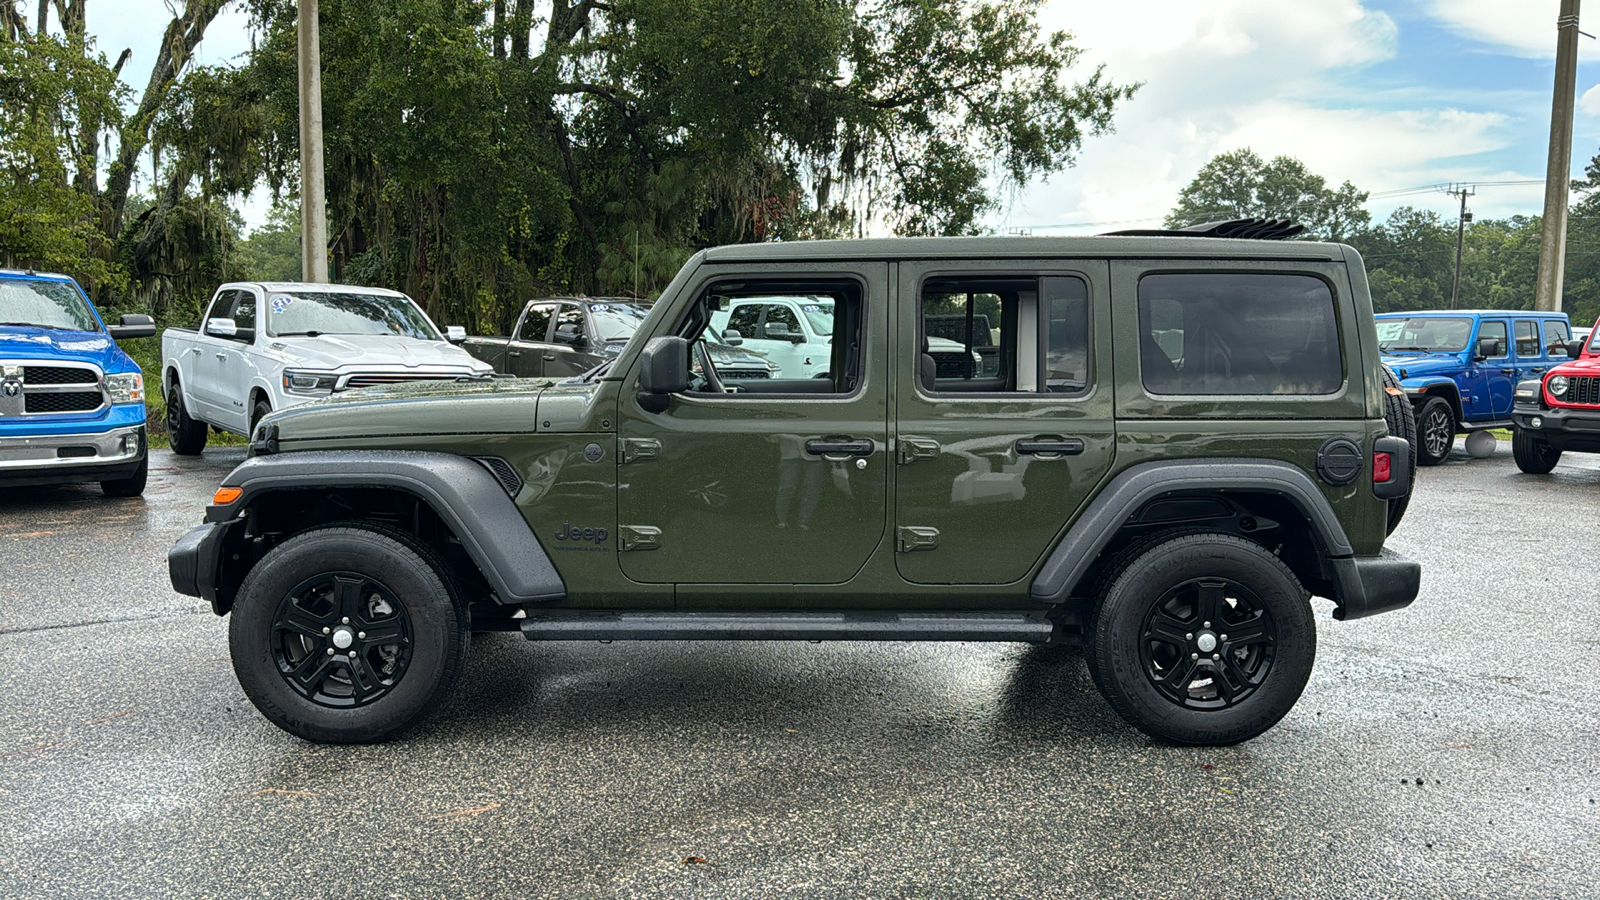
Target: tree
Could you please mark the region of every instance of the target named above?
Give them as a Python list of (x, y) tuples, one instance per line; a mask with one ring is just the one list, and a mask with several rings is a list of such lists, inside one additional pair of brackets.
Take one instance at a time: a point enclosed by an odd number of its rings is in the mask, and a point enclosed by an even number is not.
[[(969, 234), (1003, 189), (1070, 165), (1084, 137), (1109, 128), (1113, 111), (1134, 89), (1110, 83), (1098, 69), (1076, 84), (1066, 77), (1080, 55), (1066, 34), (1041, 35), (1035, 22), (1038, 0), (1006, 0), (975, 6), (963, 0), (547, 0), (323, 0), (321, 25), (329, 213), (336, 273), (405, 289), (442, 319), (499, 326), (535, 290), (653, 293), (697, 248), (730, 242), (848, 234), (883, 228), (914, 234)], [(215, 91), (239, 109), (258, 96), (268, 133), (253, 142), (265, 155), (259, 174), (282, 183), (295, 169), (294, 8), (287, 0), (251, 0), (262, 42), (244, 71), (216, 74)]]
[(1309, 236), (1322, 240), (1343, 241), (1367, 227), (1371, 216), (1363, 207), (1369, 195), (1346, 181), (1336, 189), (1328, 189), (1326, 179), (1309, 171), (1298, 159), (1280, 155), (1268, 163), (1248, 148), (1217, 155), (1199, 170), (1194, 179), (1180, 192), (1178, 203), (1163, 223), (1170, 229), (1206, 222), (1249, 217), (1291, 219), (1306, 226)]

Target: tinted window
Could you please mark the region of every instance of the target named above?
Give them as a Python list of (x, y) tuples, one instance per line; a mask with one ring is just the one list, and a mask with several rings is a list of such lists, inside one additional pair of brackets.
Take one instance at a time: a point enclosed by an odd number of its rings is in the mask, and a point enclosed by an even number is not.
[(756, 329), (760, 318), (761, 304), (747, 303), (734, 308), (726, 327), (736, 331), (744, 338), (756, 338)]
[(1485, 321), (1480, 325), (1479, 340), (1481, 348), (1485, 340), (1497, 341), (1496, 348), (1498, 352), (1492, 352), (1490, 357), (1499, 358), (1507, 356), (1509, 347), (1507, 325), (1502, 321)]
[(1559, 320), (1545, 320), (1544, 325), (1544, 337), (1549, 356), (1567, 356), (1565, 345), (1570, 338), (1568, 324)]
[(1080, 392), (1088, 386), (1088, 291), (1086, 281), (1072, 276), (1008, 276), (976, 275), (932, 278), (923, 285), (921, 297), (921, 351), (917, 377), (924, 390), (936, 393), (967, 392)]
[(582, 338), (586, 336), (584, 324), (585, 320), (585, 314), (582, 307), (574, 304), (562, 304), (556, 320), (556, 333), (559, 334), (564, 332)]
[(1332, 293), (1325, 282), (1312, 276), (1264, 274), (1166, 274), (1145, 276), (1139, 283), (1142, 379), (1147, 389), (1157, 394), (1326, 394), (1338, 391), (1343, 379)]
[(549, 326), (553, 312), (556, 308), (554, 304), (539, 304), (529, 309), (525, 317), (520, 330), (516, 336), (518, 340), (529, 342), (544, 342), (548, 340)]
[(257, 301), (253, 292), (247, 291), (238, 291), (232, 311), (232, 317), (238, 330), (243, 331), (248, 330), (253, 331), (256, 326), (256, 311)]
[(1516, 351), (1518, 356), (1537, 357), (1542, 355), (1539, 345), (1539, 339), (1536, 322), (1528, 320), (1517, 320), (1515, 324), (1516, 344)]

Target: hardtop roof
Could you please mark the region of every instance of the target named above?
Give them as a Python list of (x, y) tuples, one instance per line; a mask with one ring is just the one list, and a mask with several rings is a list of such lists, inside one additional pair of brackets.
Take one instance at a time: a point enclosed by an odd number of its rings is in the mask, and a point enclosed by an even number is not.
[(1222, 258), (1267, 258), (1341, 261), (1347, 258), (1345, 245), (1305, 241), (1276, 241), (1198, 237), (1160, 237), (1084, 236), (1062, 237), (1008, 236), (928, 237), (775, 242), (720, 246), (703, 251), (705, 263), (730, 262), (907, 259), (943, 259), (1091, 257), (1215, 259)]

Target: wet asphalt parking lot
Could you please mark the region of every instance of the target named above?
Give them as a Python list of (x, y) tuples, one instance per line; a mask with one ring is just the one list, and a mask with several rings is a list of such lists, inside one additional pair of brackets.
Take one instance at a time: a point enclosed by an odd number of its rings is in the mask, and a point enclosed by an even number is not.
[(1459, 444), (1446, 465), (1422, 471), (1412, 508), (1390, 545), (1424, 562), (1423, 596), (1408, 610), (1350, 623), (1333, 622), (1320, 599), (1317, 668), (1297, 708), (1274, 730), (1237, 748), (1189, 749), (1158, 746), (1118, 720), (1093, 688), (1080, 656), (1009, 644), (532, 644), (505, 633), (475, 640), (462, 686), (448, 707), (404, 740), (379, 747), (320, 747), (289, 737), (256, 713), (233, 680), (224, 621), (168, 586), (164, 555), (242, 452), (215, 448), (196, 461), (157, 450), (145, 498), (109, 501), (95, 487), (0, 492), (0, 897), (1036, 897), (1580, 897), (1600, 892), (1600, 563), (1600, 457), (1568, 456), (1550, 477), (1521, 476), (1504, 441), (1491, 459), (1469, 460)]

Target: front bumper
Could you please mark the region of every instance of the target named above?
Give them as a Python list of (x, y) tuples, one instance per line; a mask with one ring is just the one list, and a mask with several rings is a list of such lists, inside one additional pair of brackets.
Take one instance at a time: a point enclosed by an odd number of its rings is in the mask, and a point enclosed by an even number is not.
[(1332, 560), (1337, 597), (1334, 617), (1339, 620), (1355, 619), (1403, 608), (1411, 604), (1420, 592), (1421, 565), (1407, 557), (1386, 548), (1376, 557), (1346, 557)]
[(1600, 452), (1600, 410), (1559, 407), (1542, 408), (1529, 405), (1518, 405), (1513, 412), (1514, 425), (1519, 429), (1536, 435), (1559, 451)]
[(121, 427), (99, 432), (0, 436), (0, 485), (8, 486), (57, 484), (131, 477), (146, 457), (147, 441), (144, 425)]
[(193, 528), (177, 541), (168, 552), (169, 579), (176, 592), (208, 601), (218, 615), (225, 614), (231, 605), (232, 597), (224, 597), (219, 589), (222, 578), (222, 565), (225, 547), (233, 530), (244, 526), (244, 521), (238, 518), (229, 521), (211, 522)]

